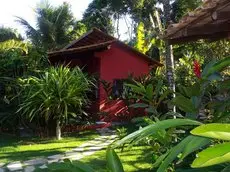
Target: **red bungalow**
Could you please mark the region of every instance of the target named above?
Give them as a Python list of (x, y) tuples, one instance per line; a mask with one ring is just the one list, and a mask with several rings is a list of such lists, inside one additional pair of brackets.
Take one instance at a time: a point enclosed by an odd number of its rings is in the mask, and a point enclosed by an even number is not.
[[(74, 41), (62, 49), (61, 50), (48, 53), (51, 64), (69, 64), (70, 67), (78, 66), (82, 68), (86, 72), (90, 74), (94, 74), (98, 77), (100, 81), (105, 81), (113, 84), (113, 90), (115, 93), (117, 88), (118, 90), (121, 79), (126, 79), (130, 74), (135, 77), (140, 77), (140, 76), (148, 74), (151, 68), (161, 66), (159, 62), (152, 59), (133, 48), (111, 36), (97, 29), (93, 29), (78, 39)], [(98, 112), (107, 113), (107, 120), (118, 120), (117, 116), (121, 114), (124, 116), (130, 116), (127, 111), (127, 107), (122, 100), (118, 100), (108, 101), (107, 94), (101, 82), (98, 82), (99, 88), (96, 92), (96, 97), (92, 104), (93, 114), (98, 114)]]

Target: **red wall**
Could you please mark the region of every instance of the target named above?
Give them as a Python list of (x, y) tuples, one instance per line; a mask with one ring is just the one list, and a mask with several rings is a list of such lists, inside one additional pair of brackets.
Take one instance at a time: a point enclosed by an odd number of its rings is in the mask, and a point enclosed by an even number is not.
[[(110, 49), (102, 52), (99, 52), (95, 53), (95, 56), (100, 57), (101, 61), (100, 68), (100, 79), (109, 82), (113, 82), (114, 79), (125, 79), (130, 75), (128, 74), (133, 74), (134, 77), (138, 77), (143, 75), (148, 74), (149, 70), (148, 62), (147, 62), (143, 59), (131, 51), (115, 43), (113, 44), (112, 44)], [(101, 84), (100, 86), (100, 111), (110, 112), (111, 114), (116, 115), (128, 109), (126, 108), (128, 107), (124, 107), (124, 103), (122, 103), (118, 100), (113, 102), (108, 102), (107, 99), (106, 94)]]
[[(99, 56), (101, 59), (100, 72), (100, 78), (109, 82), (113, 82), (114, 79), (125, 79), (132, 73), (134, 77), (138, 77), (143, 75), (148, 74), (149, 70), (148, 62), (147, 62), (143, 59), (131, 51), (125, 48), (114, 43), (109, 50), (98, 53), (96, 53), (96, 56)], [(100, 90), (100, 100), (102, 100), (106, 98), (106, 96), (104, 90)]]

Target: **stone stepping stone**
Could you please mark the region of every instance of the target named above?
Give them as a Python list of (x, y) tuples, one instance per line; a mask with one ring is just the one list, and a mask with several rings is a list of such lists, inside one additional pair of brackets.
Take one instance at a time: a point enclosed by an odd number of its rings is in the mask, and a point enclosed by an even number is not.
[(113, 139), (117, 138), (117, 135), (112, 135), (109, 137)]
[(22, 168), (23, 170), (22, 165), (20, 161), (16, 161), (16, 162), (9, 163), (7, 166), (8, 170), (11, 171), (15, 171), (22, 170)]
[(108, 139), (106, 138), (97, 138), (93, 141), (102, 142), (106, 140)]
[(5, 172), (5, 170), (1, 168), (0, 167), (0, 172)]
[(93, 151), (95, 151), (100, 150), (104, 148), (103, 146), (92, 146), (94, 147), (89, 147), (88, 150)]
[(26, 161), (24, 161), (24, 165), (26, 166), (30, 166), (44, 164), (48, 162), (46, 161), (48, 160), (44, 159), (38, 158), (40, 159), (34, 159)]
[(84, 144), (83, 143), (80, 147), (79, 145), (79, 148), (83, 148), (92, 146), (94, 145), (89, 143), (89, 142)]
[[(60, 159), (50, 159), (52, 160), (48, 160), (48, 164), (59, 162)], [(62, 159), (64, 157), (63, 155)]]
[(34, 166), (27, 166), (26, 168), (25, 166), (24, 172), (32, 172), (36, 169), (35, 168)]
[(86, 151), (81, 154), (84, 156), (88, 156), (93, 154), (97, 151), (90, 150), (88, 151)]
[(40, 169), (44, 169), (48, 168), (45, 164), (39, 167)]
[(59, 160), (58, 163), (63, 163), (64, 162), (63, 159), (61, 160)]
[(67, 152), (65, 153), (65, 157), (62, 158), (66, 159), (66, 157), (77, 156), (78, 154), (82, 154), (81, 153), (74, 151), (70, 151), (72, 152)]
[(74, 149), (71, 150), (78, 152), (83, 152), (84, 150), (84, 148), (82, 147), (78, 147)]
[(77, 155), (67, 156), (66, 155), (65, 159), (78, 160), (82, 159), (84, 157), (83, 154), (75, 154)]
[(110, 137), (108, 136), (100, 136), (100, 138), (104, 139), (108, 139)]
[(58, 154), (56, 155), (49, 156), (46, 158), (51, 159), (61, 159), (65, 156), (62, 154)]

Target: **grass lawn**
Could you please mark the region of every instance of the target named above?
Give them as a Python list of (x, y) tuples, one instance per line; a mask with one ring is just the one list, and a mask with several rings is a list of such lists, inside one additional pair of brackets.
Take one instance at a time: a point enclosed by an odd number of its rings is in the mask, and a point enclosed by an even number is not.
[[(131, 148), (130, 149), (126, 148), (121, 152), (120, 150), (116, 150), (116, 151), (122, 162), (124, 169), (125, 172), (139, 172), (150, 171), (150, 169), (152, 166), (152, 161), (151, 163), (152, 158), (152, 154), (151, 149), (149, 146), (135, 146)], [(106, 150), (101, 150), (90, 156), (82, 159), (80, 161), (85, 163), (91, 166), (95, 171), (96, 172), (107, 172), (106, 165)]]
[(59, 141), (52, 139), (42, 139), (44, 140), (37, 138), (19, 138), (12, 136), (0, 134), (0, 162), (4, 162), (4, 163), (21, 160), (26, 160), (34, 158), (50, 156), (51, 155), (58, 154), (77, 147), (81, 145), (81, 144), (90, 140), (92, 140), (100, 135), (95, 132), (91, 131), (86, 131), (88, 132), (81, 132), (76, 134), (72, 134), (63, 138), (63, 139)]

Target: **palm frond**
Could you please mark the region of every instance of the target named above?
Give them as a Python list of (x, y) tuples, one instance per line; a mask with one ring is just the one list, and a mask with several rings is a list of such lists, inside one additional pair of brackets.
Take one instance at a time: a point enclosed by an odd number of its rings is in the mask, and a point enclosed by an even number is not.
[(28, 44), (24, 42), (16, 40), (9, 40), (7, 41), (1, 42), (0, 45), (0, 51), (7, 51), (11, 49), (17, 49), (22, 51), (26, 53), (28, 53)]
[(16, 16), (17, 20), (16, 18), (16, 22), (17, 22), (22, 25), (25, 29), (26, 30), (26, 34), (32, 42), (36, 45), (40, 45), (41, 43), (41, 34), (24, 19), (20, 17)]

